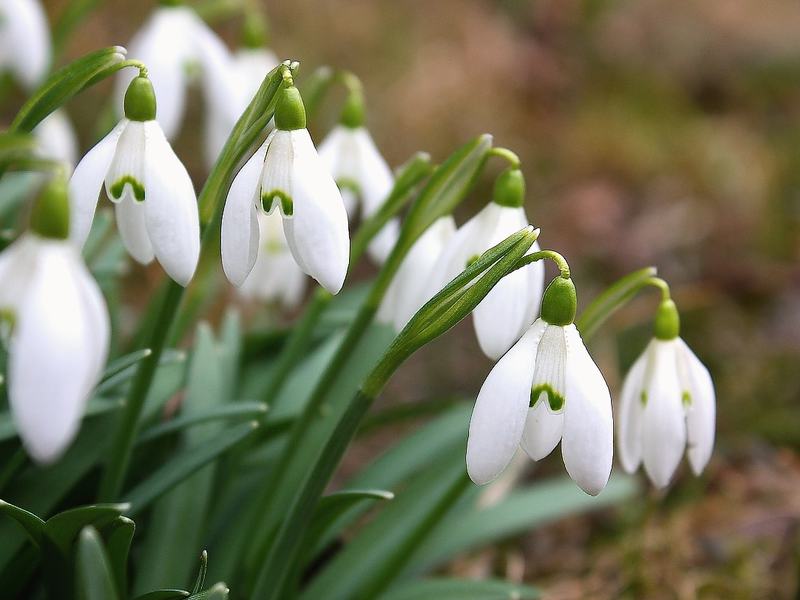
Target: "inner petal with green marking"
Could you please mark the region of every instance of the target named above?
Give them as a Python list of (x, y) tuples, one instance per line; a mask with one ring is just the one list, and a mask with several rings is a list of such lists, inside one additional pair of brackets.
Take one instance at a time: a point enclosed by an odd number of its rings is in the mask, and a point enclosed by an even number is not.
[(129, 188), (135, 200), (141, 202), (145, 200), (145, 189), (143, 184), (132, 175), (123, 175), (123, 176), (115, 180), (109, 188), (109, 191), (112, 201), (122, 199), (125, 192), (126, 186), (130, 186)]
[(291, 198), (281, 190), (275, 189), (262, 194), (261, 198), (262, 208), (266, 213), (270, 214), (275, 208), (279, 207), (283, 216), (290, 217), (293, 215), (293, 202)]
[(530, 399), (530, 407), (533, 408), (536, 403), (546, 398), (549, 403), (551, 411), (556, 412), (562, 410), (565, 402), (565, 398), (548, 384), (545, 383), (534, 386), (531, 390)]
[(562, 411), (566, 402), (565, 387), (566, 343), (564, 331), (562, 327), (550, 325), (545, 329), (537, 349), (530, 398), (531, 409), (537, 402), (547, 400), (551, 411), (556, 412)]

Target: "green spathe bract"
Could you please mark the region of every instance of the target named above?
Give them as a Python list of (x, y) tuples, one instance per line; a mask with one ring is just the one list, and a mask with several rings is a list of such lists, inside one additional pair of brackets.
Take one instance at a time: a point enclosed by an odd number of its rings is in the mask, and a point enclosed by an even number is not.
[(125, 115), (129, 120), (142, 122), (154, 120), (156, 117), (156, 98), (152, 83), (147, 76), (139, 75), (132, 80), (126, 91), (124, 99), (124, 109)]
[(67, 183), (64, 177), (60, 175), (56, 175), (47, 183), (33, 206), (31, 217), (31, 230), (42, 237), (50, 239), (66, 240), (69, 236), (69, 228), (70, 216)]
[(576, 292), (574, 284), (569, 277), (565, 278), (559, 276), (552, 280), (546, 289), (543, 296), (541, 314), (542, 319), (551, 325), (564, 326), (572, 324), (575, 318), (577, 302)]

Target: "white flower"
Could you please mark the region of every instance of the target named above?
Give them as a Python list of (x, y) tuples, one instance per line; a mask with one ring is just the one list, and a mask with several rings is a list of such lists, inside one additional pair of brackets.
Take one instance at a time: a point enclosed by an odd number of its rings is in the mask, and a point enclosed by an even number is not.
[(109, 322), (106, 305), (97, 285), (84, 265), (77, 249), (66, 240), (49, 239), (30, 233), (22, 236), (0, 255), (0, 311), (10, 315), (13, 326), (9, 347), (8, 393), (12, 414), (25, 447), (37, 462), (46, 463), (56, 460), (64, 451), (77, 432), (88, 397), (99, 379), (106, 361), (109, 338)]
[[(172, 279), (184, 286), (191, 280), (198, 262), (200, 241), (198, 207), (193, 185), (188, 173), (172, 149), (159, 124), (151, 117), (147, 120), (130, 120), (126, 117), (81, 160), (70, 180), (71, 214), (71, 239), (80, 247), (84, 244), (89, 232), (103, 181), (109, 199), (115, 203), (117, 226), (123, 242), (131, 256), (142, 264), (148, 264), (155, 256)], [(139, 76), (131, 85), (138, 83), (152, 94), (152, 89), (145, 78)]]
[[(199, 73), (207, 103), (222, 106), (230, 97), (228, 79), (230, 55), (224, 44), (191, 8), (184, 6), (169, 6), (161, 5), (156, 8), (148, 20), (132, 39), (129, 46), (128, 58), (141, 61), (146, 64), (159, 101), (158, 120), (167, 138), (173, 139), (180, 128), (185, 108), (188, 85)], [(133, 76), (129, 69), (120, 72), (116, 89), (118, 100), (118, 106), (122, 107), (122, 99)]]
[[(360, 200), (362, 218), (369, 218), (378, 211), (391, 192), (394, 182), (391, 170), (381, 155), (368, 131), (363, 126), (351, 127), (339, 123), (319, 145), (319, 155), (340, 188), (348, 216), (353, 219), (358, 210), (358, 200)], [(368, 250), (371, 257), (377, 262), (382, 263), (388, 256), (398, 239), (400, 226), (398, 219), (391, 219), (371, 242)]]
[(634, 472), (642, 462), (649, 477), (655, 486), (662, 488), (667, 485), (678, 466), (688, 444), (688, 458), (693, 472), (699, 476), (712, 454), (715, 431), (715, 392), (709, 372), (679, 336), (671, 339), (653, 339), (626, 376), (622, 389), (618, 425), (618, 447), (623, 468), (630, 473)]
[(536, 320), (524, 335), (497, 363), (482, 386), (471, 417), (467, 450), (467, 469), (472, 480), (479, 485), (492, 481), (504, 470), (520, 445), (533, 460), (539, 460), (549, 454), (560, 441), (564, 464), (571, 478), (587, 493), (597, 495), (605, 486), (610, 474), (613, 450), (613, 426), (609, 391), (602, 375), (586, 349), (574, 324), (563, 326), (551, 325), (541, 318)]
[(43, 121), (41, 121), (33, 131), (38, 143), (38, 154), (44, 158), (61, 161), (69, 165), (70, 169), (74, 168), (77, 161), (78, 146), (75, 132), (64, 110), (59, 109), (49, 114)]
[(257, 217), (260, 233), (260, 239), (258, 253), (254, 267), (239, 289), (242, 297), (279, 302), (286, 308), (294, 308), (301, 302), (307, 277), (294, 261), (283, 233), (281, 216), (276, 213), (269, 215), (259, 213)]
[(349, 263), (349, 238), (347, 217), (340, 193), (333, 179), (321, 161), (305, 126), (305, 113), (296, 87), (282, 89), (277, 105), (275, 117), (277, 129), (270, 134), (265, 143), (237, 174), (227, 197), (222, 220), (221, 246), (223, 267), (230, 282), (239, 287), (252, 269), (257, 257), (260, 237), (257, 215), (259, 210), (270, 213), (277, 208), (283, 217), (284, 232), (292, 255), (301, 269), (333, 294), (341, 290)]
[[(481, 302), (473, 312), (473, 319), (478, 341), (483, 352), (494, 361), (504, 354), (520, 337), (530, 325), (538, 314), (543, 287), (544, 268), (541, 262), (537, 261), (504, 277)], [(495, 202), (490, 202), (487, 206), (465, 224), (456, 232), (434, 267), (430, 279), (429, 298), (458, 274), (477, 256), (529, 224), (523, 207), (502, 206)], [(536, 242), (529, 252), (540, 250)]]
[[(206, 112), (206, 158), (209, 165), (213, 165), (223, 147), (235, 124), (258, 90), (264, 78), (279, 62), (274, 53), (263, 47), (256, 48), (241, 48), (233, 54), (229, 66), (227, 98), (221, 103), (216, 101), (210, 102)], [(213, 99), (220, 99), (218, 94)]]
[(51, 60), (51, 45), (49, 29), (45, 13), (37, 0), (0, 0), (0, 70), (10, 70), (16, 79), (29, 90), (36, 88), (46, 76)]
[(404, 259), (387, 291), (377, 317), (381, 322), (393, 324), (396, 331), (401, 331), (412, 317), (432, 296), (429, 282), (433, 268), (439, 256), (456, 231), (455, 222), (450, 215), (440, 218), (430, 226), (414, 244)]

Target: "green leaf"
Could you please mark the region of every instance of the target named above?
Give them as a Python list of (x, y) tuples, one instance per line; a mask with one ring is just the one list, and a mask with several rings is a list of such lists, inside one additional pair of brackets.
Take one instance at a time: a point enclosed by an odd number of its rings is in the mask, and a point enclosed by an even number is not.
[(258, 427), (258, 423), (253, 422), (229, 428), (209, 441), (197, 444), (172, 457), (170, 461), (165, 464), (124, 496), (130, 503), (131, 507), (127, 513), (134, 515), (145, 508), (156, 499), (168, 491), (202, 467), (217, 458), (253, 433)]
[(207, 551), (203, 550), (200, 557), (200, 565), (198, 573), (191, 593), (195, 594), (202, 590), (205, 581), (208, 567), (208, 558)]
[(641, 288), (645, 281), (655, 276), (657, 271), (654, 267), (646, 267), (623, 277), (610, 286), (594, 299), (581, 313), (576, 320), (575, 323), (584, 340), (588, 340), (605, 321), (615, 312), (629, 301)]
[(207, 590), (191, 595), (189, 600), (227, 600), (229, 593), (229, 588), (222, 582), (216, 584)]
[(113, 66), (123, 61), (125, 52), (124, 48), (116, 46), (93, 52), (67, 65), (50, 76), (22, 107), (11, 124), (10, 130), (20, 132), (31, 132), (42, 120), (99, 77), (111, 73)]
[(159, 438), (194, 426), (223, 420), (260, 419), (267, 411), (267, 405), (259, 402), (236, 402), (234, 403), (208, 409), (202, 412), (182, 414), (170, 420), (151, 427), (142, 433), (137, 440), (137, 444), (147, 443)]
[(64, 555), (68, 555), (75, 538), (81, 530), (90, 525), (100, 527), (116, 519), (130, 507), (126, 502), (121, 504), (101, 504), (78, 507), (57, 514), (46, 521), (44, 531), (47, 536)]
[(18, 160), (31, 159), (37, 144), (35, 137), (27, 133), (0, 132), (0, 164), (4, 169), (9, 167), (13, 163)]
[(474, 506), (467, 510), (451, 515), (425, 544), (414, 558), (410, 571), (416, 573), (430, 571), (461, 553), (487, 546), (504, 539), (530, 531), (541, 525), (572, 515), (616, 505), (632, 497), (639, 490), (634, 478), (615, 474), (611, 479), (603, 492), (597, 497), (590, 496), (581, 491), (572, 480), (566, 477), (539, 483), (513, 491), (501, 501), (484, 509)]
[[(151, 354), (141, 356), (133, 363), (123, 367), (110, 374), (101, 381), (96, 388), (94, 394), (96, 396), (101, 396), (129, 382), (135, 374), (138, 367), (138, 363)], [(183, 378), (183, 368), (186, 358), (186, 353), (178, 350), (165, 350), (159, 361), (159, 371), (163, 371), (162, 376), (162, 380), (165, 374), (171, 374), (170, 380), (176, 377)], [(174, 374), (170, 373), (174, 370)]]
[(77, 552), (77, 570), (76, 579), (78, 590), (78, 597), (84, 600), (116, 600), (118, 596), (111, 570), (106, 553), (99, 535), (93, 527), (87, 526), (80, 533)]
[(135, 523), (126, 517), (120, 516), (107, 526), (104, 531), (109, 562), (119, 596), (125, 598), (127, 590), (127, 563), (132, 540), (135, 532)]
[(313, 515), (307, 532), (305, 545), (311, 549), (313, 553), (317, 552), (323, 547), (341, 530), (340, 521), (355, 509), (364, 510), (378, 500), (391, 500), (395, 497), (392, 492), (384, 490), (345, 490), (322, 497)]
[(175, 600), (188, 598), (190, 596), (190, 592), (184, 590), (172, 589), (162, 589), (148, 592), (135, 597), (134, 600)]
[(459, 456), (457, 462), (452, 456), (428, 469), (417, 478), (403, 491), (352, 540), (347, 545), (310, 584), (300, 597), (304, 599), (325, 598), (329, 600), (375, 597), (388, 586), (402, 571), (424, 539), (433, 533), (440, 519), (456, 502), (469, 483), (464, 471), (463, 459)]
[(386, 593), (380, 596), (380, 600), (520, 600), (534, 600), (541, 597), (540, 592), (535, 588), (525, 585), (499, 580), (473, 580), (449, 578), (433, 578), (396, 585)]
[(37, 547), (41, 546), (45, 528), (45, 522), (37, 516), (26, 510), (4, 501), (0, 499), (0, 512), (4, 513), (16, 521), (19, 525), (23, 527), (34, 543)]
[(110, 362), (106, 368), (100, 380), (102, 383), (126, 369), (136, 364), (143, 359), (151, 355), (152, 351), (148, 348), (135, 351), (118, 358)]

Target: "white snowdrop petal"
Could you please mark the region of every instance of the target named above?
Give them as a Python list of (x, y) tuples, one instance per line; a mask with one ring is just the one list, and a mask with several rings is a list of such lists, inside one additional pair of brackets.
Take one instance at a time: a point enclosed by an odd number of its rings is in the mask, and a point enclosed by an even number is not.
[(654, 340), (650, 356), (651, 364), (648, 368), (645, 383), (646, 403), (643, 410), (642, 428), (643, 444), (643, 461), (646, 472), (654, 485), (660, 488), (667, 486), (682, 458), (686, 444), (686, 432), (685, 415), (681, 399), (681, 392), (677, 368), (677, 345), (674, 340), (668, 341)]
[(368, 247), (368, 254), (372, 260), (378, 264), (384, 263), (396, 244), (400, 234), (400, 220), (395, 218), (388, 221), (384, 226), (373, 238)]
[(678, 372), (683, 393), (688, 393), (689, 404), (685, 406), (688, 440), (688, 456), (691, 467), (695, 475), (700, 475), (708, 462), (713, 450), (715, 434), (716, 407), (715, 392), (710, 373), (682, 339), (678, 339), (677, 355), (678, 359)]
[(567, 336), (567, 358), (566, 399), (564, 413), (564, 429), (562, 441), (562, 455), (566, 469), (572, 479), (588, 494), (597, 495), (606, 485), (610, 475), (613, 457), (613, 422), (610, 393), (602, 374), (585, 347), (574, 325), (570, 325), (565, 328)]
[(76, 260), (74, 247), (60, 242), (40, 241), (37, 261), (24, 302), (19, 307), (9, 353), (9, 398), (14, 419), (26, 448), (37, 462), (48, 463), (58, 458), (73, 438), (78, 428), (90, 388), (95, 384), (95, 361), (91, 360), (93, 349), (87, 346), (87, 330), (91, 325), (87, 320), (81, 291), (73, 275), (71, 261)]
[(63, 162), (68, 165), (70, 170), (75, 167), (77, 159), (77, 140), (76, 135), (64, 109), (57, 109), (49, 115), (34, 128), (33, 133), (36, 137), (38, 145), (37, 152), (42, 157)]
[(644, 380), (650, 348), (650, 345), (636, 360), (625, 377), (622, 388), (618, 410), (618, 427), (617, 438), (620, 461), (625, 471), (629, 473), (634, 473), (642, 461), (642, 417), (643, 411), (642, 396), (644, 392)]
[(387, 198), (394, 184), (394, 180), (391, 169), (379, 151), (368, 131), (363, 126), (353, 130), (353, 135), (355, 139), (357, 158), (355, 178), (359, 188), (364, 206), (364, 214), (369, 217), (379, 210)]
[(38, 238), (32, 235), (24, 234), (0, 253), (0, 279), (3, 283), (0, 287), (0, 307), (15, 310), (24, 302), (25, 292), (30, 281), (31, 275), (34, 271), (37, 263)]
[(292, 186), (293, 216), (284, 221), (284, 229), (289, 246), (295, 259), (304, 271), (313, 277), (331, 293), (338, 293), (343, 284), (349, 264), (349, 237), (347, 217), (338, 188), (319, 160), (307, 130), (296, 130), (291, 132), (294, 151), (291, 178)]
[(148, 264), (154, 259), (154, 252), (147, 231), (145, 217), (145, 210), (144, 203), (138, 202), (129, 198), (124, 198), (123, 200), (115, 204), (115, 212), (117, 228), (124, 246), (132, 257), (141, 264)]
[(51, 46), (49, 28), (44, 10), (39, 2), (34, 0), (18, 0), (14, 2), (5, 2), (0, 17), (3, 22), (0, 26), (2, 60), (7, 63), (18, 80), (29, 90), (33, 90), (44, 80), (51, 61)]
[(147, 144), (145, 154), (146, 199), (144, 203), (147, 232), (155, 255), (169, 276), (179, 284), (186, 286), (192, 278), (199, 259), (200, 235), (197, 200), (190, 176), (168, 143), (156, 121), (146, 122)]
[(147, 132), (144, 122), (123, 120), (126, 124), (123, 128), (117, 141), (114, 154), (105, 177), (105, 186), (107, 195), (112, 202), (118, 202), (124, 198), (134, 199), (138, 201), (143, 201), (145, 197), (145, 151), (147, 139)]
[(87, 395), (91, 392), (94, 386), (101, 376), (107, 360), (110, 337), (110, 325), (107, 305), (98, 285), (80, 258), (76, 256), (73, 266), (73, 276), (78, 286), (81, 295), (85, 317), (87, 323), (86, 340), (87, 356), (92, 366), (91, 377), (88, 383)]
[(526, 333), (492, 369), (480, 390), (470, 421), (466, 458), (467, 470), (471, 480), (480, 486), (496, 478), (506, 467), (511, 460), (519, 444), (525, 424), (529, 403), (533, 361), (544, 326), (538, 322)]
[(223, 269), (230, 282), (237, 287), (242, 286), (257, 262), (259, 241), (258, 211), (255, 204), (259, 201), (259, 180), (267, 149), (264, 143), (245, 164), (233, 180), (224, 206), (221, 230), (221, 252)]
[(99, 142), (80, 160), (71, 177), (69, 183), (70, 219), (70, 238), (78, 247), (82, 247), (90, 231), (101, 188), (115, 153), (117, 142), (128, 121), (124, 119)]

